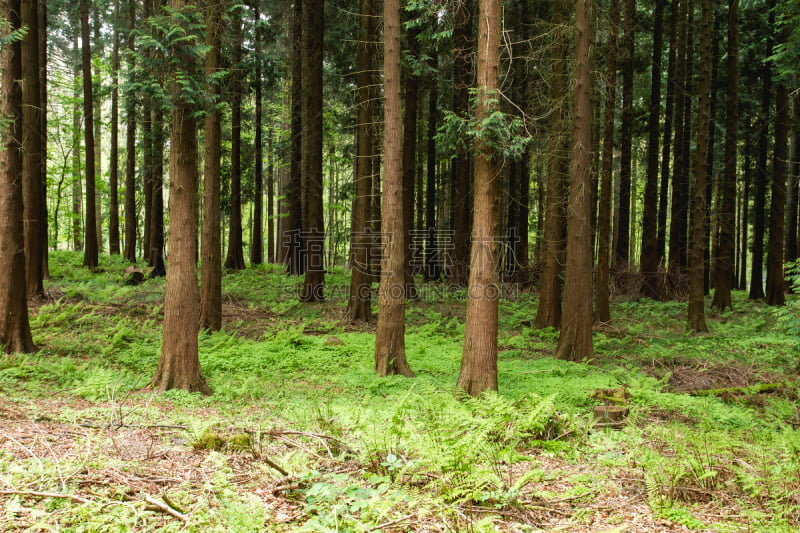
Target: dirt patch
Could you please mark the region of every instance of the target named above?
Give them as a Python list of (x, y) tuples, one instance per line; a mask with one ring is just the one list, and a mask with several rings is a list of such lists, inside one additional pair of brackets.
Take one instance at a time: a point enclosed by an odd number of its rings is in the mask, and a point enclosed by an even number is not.
[(759, 370), (754, 367), (734, 362), (713, 365), (691, 361), (677, 359), (666, 363), (660, 363), (656, 366), (650, 368), (650, 373), (660, 378), (669, 373), (668, 385), (671, 392), (684, 393), (714, 389), (722, 389), (748, 387), (761, 383), (778, 383), (786, 380), (786, 376)]

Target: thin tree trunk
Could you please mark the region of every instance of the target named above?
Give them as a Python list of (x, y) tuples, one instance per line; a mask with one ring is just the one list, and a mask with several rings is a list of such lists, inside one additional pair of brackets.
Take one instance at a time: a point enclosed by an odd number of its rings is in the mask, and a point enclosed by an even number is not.
[(86, 192), (86, 204), (85, 245), (83, 265), (93, 271), (98, 265), (98, 254), (96, 228), (95, 195), (95, 162), (93, 124), (93, 107), (90, 35), (88, 19), (88, 0), (80, 0), (81, 35), (82, 41), (82, 58), (84, 113)]
[(119, 163), (118, 155), (119, 149), (119, 77), (120, 61), (119, 54), (120, 40), (119, 27), (122, 23), (120, 16), (120, 0), (114, 0), (114, 24), (112, 58), (111, 119), (111, 124), (109, 186), (110, 191), (109, 212), (109, 254), (114, 255), (120, 253), (119, 201), (118, 185), (119, 181), (118, 171)]
[(241, 69), (242, 53), (242, 41), (241, 16), (240, 10), (234, 14), (232, 34), (234, 41), (232, 45), (233, 49), (230, 102), (231, 110), (231, 166), (230, 213), (228, 245), (224, 269), (240, 270), (246, 268), (243, 252), (241, 177), (241, 131), (243, 86), (242, 79), (244, 75)]
[[(426, 263), (425, 278), (430, 281), (441, 279), (441, 270), (440, 251), (438, 247), (436, 216), (436, 205), (437, 201), (436, 188), (436, 142), (435, 137), (437, 129), (438, 114), (437, 110), (438, 104), (438, 77), (434, 76), (430, 86), (428, 107), (427, 154), (427, 173), (425, 209), (426, 229)], [(438, 55), (434, 52), (431, 58), (431, 62), (434, 69), (438, 69)]]
[(632, 143), (633, 125), (633, 102), (634, 50), (636, 17), (635, 0), (624, 0), (624, 7), (625, 11), (623, 20), (624, 30), (620, 58), (620, 63), (622, 78), (622, 98), (620, 156), (619, 216), (615, 233), (616, 237), (612, 267), (618, 271), (626, 271), (629, 267), (629, 252), (631, 196)]
[[(135, 180), (136, 174), (136, 97), (134, 92), (129, 89), (126, 98), (126, 165), (124, 211), (125, 220), (124, 227), (124, 258), (130, 262), (136, 262), (136, 238), (137, 216), (135, 200), (136, 184)], [(127, 44), (129, 63), (128, 69), (131, 76), (135, 70), (135, 38), (136, 2), (130, 2), (128, 16), (128, 40)]]
[[(796, 93), (792, 98), (792, 114), (793, 118), (791, 126), (790, 147), (790, 160), (787, 192), (788, 193), (786, 223), (787, 229), (785, 249), (786, 253), (785, 258), (787, 262), (795, 261), (798, 257), (798, 250), (800, 242), (798, 238), (798, 207), (800, 203), (800, 97)], [(798, 86), (798, 76), (794, 75), (794, 85)]]
[(379, 311), (375, 347), (375, 370), (377, 375), (382, 376), (398, 374), (409, 377), (414, 376), (405, 357), (405, 321), (404, 260), (403, 239), (397, 237), (403, 235), (402, 141), (401, 90), (400, 0), (384, 0), (384, 156), (385, 160), (381, 227), (383, 252), (381, 259), (381, 274), (378, 298)]
[[(39, 115), (40, 119), (39, 131), (41, 138), (41, 148), (40, 152), (41, 162), (41, 197), (40, 204), (41, 208), (40, 217), (40, 241), (42, 245), (42, 275), (44, 279), (50, 279), (49, 264), (49, 242), (47, 192), (47, 168), (48, 154), (47, 115), (48, 99), (47, 95), (48, 85), (48, 71), (47, 66), (48, 56), (47, 35), (48, 29), (47, 0), (38, 0), (38, 55), (39, 63), (40, 111)], [(54, 245), (58, 241), (56, 232), (54, 234)]]
[(80, 159), (81, 137), (80, 84), (80, 52), (78, 48), (78, 36), (77, 31), (73, 39), (73, 49), (74, 69), (73, 74), (74, 92), (72, 126), (73, 164), (72, 173), (73, 177), (72, 186), (72, 228), (73, 250), (78, 251), (83, 251), (82, 230), (82, 198), (83, 198), (81, 181), (82, 177), (82, 168)]
[(148, 263), (152, 265), (153, 269), (150, 274), (151, 279), (166, 275), (164, 260), (164, 205), (163, 194), (164, 172), (164, 121), (163, 111), (159, 108), (151, 113), (152, 121), (152, 154), (153, 158), (151, 223), (149, 259)]
[[(403, 145), (402, 149), (403, 165), (403, 210), (405, 234), (405, 241), (403, 245), (405, 256), (405, 289), (407, 298), (414, 299), (418, 297), (414, 280), (413, 255), (415, 181), (416, 167), (417, 133), (417, 119), (419, 103), (419, 85), (417, 77), (409, 68), (403, 72), (405, 92), (405, 105), (403, 119)], [(416, 61), (419, 55), (418, 28), (412, 27), (406, 31), (406, 51), (412, 61)]]
[(296, 0), (294, 4), (292, 28), (292, 63), (291, 86), (291, 146), (290, 173), (289, 182), (286, 193), (287, 197), (288, 216), (287, 227), (282, 236), (282, 246), (286, 250), (287, 262), (287, 273), (294, 275), (300, 275), (304, 273), (305, 260), (303, 252), (302, 233), (302, 179), (301, 175), (302, 133), (301, 101), (303, 93), (302, 88), (303, 78), (302, 74), (303, 26), (303, 8), (306, 0)]
[(21, 29), (20, 0), (3, 0), (0, 4), (0, 16), (6, 22), (3, 26), (3, 44), (0, 55), (0, 69), (2, 73), (2, 88), (0, 92), (0, 114), (6, 122), (2, 131), (2, 143), (3, 149), (0, 153), (0, 273), (0, 341), (6, 353), (35, 352), (36, 348), (32, 340), (27, 308), (25, 243), (23, 223), (23, 193), (22, 189), (23, 159), (21, 141), (23, 134), (22, 86), (17, 82), (22, 78), (22, 46), (20, 42), (8, 39), (10, 33)]
[(676, 50), (674, 91), (675, 95), (674, 129), (671, 212), (669, 232), (668, 267), (671, 283), (676, 283), (681, 277), (681, 243), (686, 241), (681, 236), (685, 229), (681, 222), (685, 217), (687, 198), (683, 196), (684, 188), (682, 182), (683, 168), (686, 164), (683, 158), (683, 149), (685, 132), (684, 125), (686, 100), (685, 96), (687, 32), (687, 9), (688, 0), (681, 0), (679, 9), (676, 34)]
[(262, 116), (263, 112), (262, 95), (262, 72), (261, 63), (262, 57), (261, 48), (260, 13), (259, 2), (254, 2), (255, 36), (255, 59), (256, 63), (254, 84), (255, 88), (255, 158), (254, 179), (255, 183), (254, 200), (254, 215), (251, 239), (250, 258), (251, 266), (264, 263), (263, 242), (263, 139)]
[[(673, 113), (675, 106), (676, 83), (675, 78), (678, 16), (680, 11), (680, 0), (674, 0), (670, 4), (670, 28), (666, 96), (661, 162), (661, 174), (659, 195), (657, 241), (657, 256), (660, 269), (666, 269), (666, 248), (667, 218), (670, 176), (670, 160), (672, 143)], [(663, 288), (659, 287), (660, 296), (664, 297)]]
[[(92, 50), (97, 57), (98, 68), (93, 70), (93, 84), (94, 126), (95, 152), (95, 177), (101, 184), (103, 179), (102, 166), (102, 71), (99, 66), (102, 61), (103, 49), (100, 37), (100, 7), (98, 2), (93, 2), (92, 10), (93, 20), (93, 39)], [(101, 194), (95, 194), (95, 212), (97, 247), (98, 252), (102, 252), (103, 248)]]
[(744, 148), (744, 170), (742, 179), (744, 192), (741, 235), (740, 238), (740, 269), (739, 290), (747, 290), (747, 264), (748, 246), (749, 224), (749, 203), (751, 188), (751, 148), (749, 143), (745, 143)]
[(275, 249), (275, 170), (273, 141), (274, 130), (271, 124), (268, 129), (267, 145), (267, 263), (274, 264), (276, 260)]

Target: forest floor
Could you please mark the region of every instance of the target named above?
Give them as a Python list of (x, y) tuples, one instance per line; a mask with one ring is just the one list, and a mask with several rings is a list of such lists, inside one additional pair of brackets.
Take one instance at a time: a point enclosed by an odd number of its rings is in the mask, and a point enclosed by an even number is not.
[[(48, 298), (33, 304), (31, 322), (39, 354), (0, 356), (0, 531), (385, 531), (532, 531), (595, 532), (747, 531), (786, 532), (800, 529), (800, 351), (794, 306), (779, 313), (736, 292), (733, 312), (708, 312), (709, 334), (689, 336), (685, 331), (686, 303), (614, 299), (612, 323), (596, 327), (594, 360), (575, 364), (551, 359), (558, 332), (531, 328), (537, 294), (513, 291), (500, 303), (500, 392), (475, 400), (454, 397), (464, 329), (464, 292), (420, 283), (422, 299), (408, 304), (406, 347), (415, 378), (375, 378), (373, 371), (374, 326), (354, 327), (343, 321), (348, 276), (340, 271), (328, 276), (328, 302), (300, 305), (295, 296), (300, 280), (283, 275), (278, 267), (260, 267), (224, 276), (224, 330), (200, 336), (201, 366), (215, 394), (207, 397), (175, 390), (159, 395), (146, 387), (159, 359), (164, 279), (127, 287), (121, 260), (103, 256), (99, 273), (86, 272), (77, 253), (52, 252)], [(592, 411), (603, 402), (595, 390), (625, 389), (628, 414), (621, 424), (598, 423)]]

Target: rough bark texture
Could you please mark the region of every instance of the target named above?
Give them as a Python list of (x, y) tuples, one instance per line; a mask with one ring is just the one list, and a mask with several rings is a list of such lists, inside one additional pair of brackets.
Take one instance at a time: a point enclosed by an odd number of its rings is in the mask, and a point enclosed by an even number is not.
[[(132, 90), (126, 96), (126, 165), (124, 211), (125, 220), (124, 225), (124, 256), (127, 261), (136, 262), (136, 232), (137, 220), (135, 198), (136, 156), (136, 100)], [(127, 46), (129, 52), (129, 72), (133, 72), (135, 68), (135, 38), (136, 2), (129, 2), (128, 27), (129, 32)]]
[[(221, 267), (220, 188), (221, 129), (219, 109), (214, 106), (205, 117), (203, 212), (201, 272), (201, 306), (200, 321), (202, 328), (216, 331), (220, 329), (222, 320), (221, 301)], [(220, 66), (220, 22), (222, 6), (220, 2), (210, 2), (206, 8), (207, 31), (206, 44), (209, 48), (205, 61), (205, 70), (206, 80), (213, 80)], [(207, 81), (206, 90), (215, 101), (220, 95), (218, 83)]]
[[(485, 391), (498, 389), (497, 366), (498, 306), (500, 291), (498, 271), (499, 267), (500, 188), (502, 167), (502, 159), (497, 147), (486, 141), (486, 136), (479, 136), (475, 143), (474, 218), (466, 315), (465, 338), (457, 387), (472, 396), (478, 396)], [(476, 116), (479, 124), (499, 109), (495, 93), (498, 89), (500, 58), (501, 0), (479, 0), (479, 14), (477, 72), (478, 99), (476, 107)]]
[(680, 0), (674, 0), (670, 5), (670, 28), (666, 94), (664, 123), (661, 162), (661, 174), (659, 195), (657, 241), (657, 255), (660, 270), (666, 268), (666, 245), (668, 198), (670, 174), (670, 162), (672, 139), (673, 112), (675, 104), (675, 81), (677, 34), (677, 24)]
[(734, 254), (735, 229), (734, 222), (736, 195), (736, 168), (738, 136), (738, 74), (739, 34), (738, 30), (739, 20), (739, 0), (729, 0), (728, 7), (727, 82), (725, 147), (725, 163), (721, 187), (722, 191), (722, 202), (718, 209), (719, 239), (719, 250), (714, 264), (715, 268), (714, 281), (715, 288), (712, 306), (721, 311), (732, 307), (731, 292), (733, 286), (735, 274), (731, 258)]
[(682, 242), (685, 242), (685, 227), (682, 223), (686, 218), (686, 207), (688, 199), (683, 196), (684, 188), (682, 182), (683, 168), (686, 164), (683, 158), (683, 148), (685, 132), (684, 123), (685, 119), (686, 89), (685, 85), (686, 73), (687, 22), (687, 6), (688, 0), (682, 0), (680, 6), (677, 21), (675, 83), (675, 95), (674, 132), (672, 178), (671, 212), (669, 232), (668, 265), (670, 276), (673, 281), (680, 278), (681, 272), (681, 252)]
[(268, 129), (267, 164), (267, 259), (268, 263), (272, 264), (276, 262), (275, 245), (275, 172), (273, 139), (274, 137), (274, 129), (271, 125)]
[(288, 186), (286, 191), (288, 212), (287, 222), (281, 238), (281, 244), (286, 254), (286, 265), (288, 274), (301, 275), (304, 271), (304, 259), (302, 239), (301, 171), (302, 129), (301, 111), (302, 83), (302, 49), (303, 7), (307, 0), (295, 0), (294, 5), (292, 24), (292, 62), (291, 85), (291, 120), (290, 173)]
[(776, 105), (775, 142), (773, 154), (773, 168), (771, 190), (769, 239), (768, 243), (766, 289), (766, 304), (773, 306), (781, 306), (785, 304), (784, 261), (784, 236), (785, 232), (784, 223), (786, 199), (786, 187), (789, 119), (788, 104), (788, 90), (782, 79), (776, 83)]
[(656, 0), (654, 19), (652, 68), (651, 72), (650, 111), (648, 122), (647, 175), (644, 195), (644, 203), (642, 217), (642, 227), (640, 269), (642, 277), (642, 295), (646, 297), (656, 299), (660, 297), (660, 292), (658, 284), (658, 254), (656, 237), (658, 229), (658, 194), (659, 134), (662, 64), (663, 24), (663, 13), (666, 0)]
[(80, 7), (82, 50), (83, 91), (84, 101), (84, 121), (86, 186), (85, 195), (86, 205), (85, 244), (83, 265), (91, 269), (98, 267), (98, 253), (96, 229), (95, 192), (95, 178), (93, 116), (93, 110), (90, 37), (88, 18), (88, 0), (80, 0)]
[(82, 230), (82, 201), (83, 197), (81, 180), (82, 176), (81, 154), (79, 148), (81, 144), (81, 101), (81, 93), (80, 82), (81, 72), (80, 51), (78, 45), (78, 33), (74, 32), (72, 47), (73, 71), (72, 144), (76, 149), (72, 149), (72, 170), (73, 174), (72, 185), (72, 232), (73, 250), (78, 251), (83, 251)]
[(164, 172), (164, 150), (165, 146), (164, 129), (164, 112), (159, 109), (152, 112), (152, 154), (153, 160), (151, 208), (150, 247), (148, 258), (148, 262), (153, 268), (150, 274), (151, 278), (164, 276), (166, 272), (164, 258), (164, 205), (163, 194)]
[(373, 0), (361, 0), (360, 35), (357, 51), (358, 72), (357, 79), (356, 155), (355, 178), (356, 197), (354, 203), (351, 234), (351, 246), (353, 251), (351, 257), (352, 269), (347, 314), (349, 321), (369, 322), (372, 318), (371, 303), (370, 238), (368, 233), (372, 184), (373, 112), (372, 98), (376, 92), (370, 87), (374, 80), (373, 72), (375, 68), (374, 61), (375, 22), (375, 5)]
[[(795, 94), (792, 99), (792, 112), (793, 118), (791, 127), (790, 146), (790, 161), (787, 191), (789, 198), (787, 205), (786, 224), (787, 228), (785, 249), (786, 253), (785, 258), (788, 263), (798, 258), (798, 247), (800, 243), (798, 239), (798, 207), (800, 203), (800, 95)], [(798, 86), (798, 76), (794, 75), (795, 85)]]
[(738, 288), (741, 290), (747, 290), (747, 266), (748, 246), (749, 224), (749, 204), (751, 188), (752, 161), (752, 150), (749, 143), (745, 143), (744, 148), (744, 170), (742, 178), (743, 197), (742, 217), (741, 230), (739, 242), (740, 247), (739, 276), (739, 283)]
[(263, 139), (262, 116), (263, 112), (262, 97), (261, 39), (259, 2), (254, 2), (255, 40), (255, 78), (254, 82), (255, 90), (255, 138), (254, 142), (255, 148), (254, 175), (255, 186), (254, 195), (253, 220), (250, 253), (251, 266), (264, 263), (263, 242)]
[[(93, 92), (94, 120), (93, 124), (95, 145), (95, 177), (101, 184), (103, 180), (102, 165), (102, 111), (103, 107), (102, 88), (102, 70), (98, 68), (93, 71)], [(98, 64), (102, 61), (103, 51), (103, 45), (100, 35), (100, 10), (98, 2), (92, 2), (92, 27), (93, 39), (92, 50), (96, 57)], [(97, 248), (99, 254), (103, 249), (102, 215), (100, 194), (95, 193), (95, 213)]]
[(691, 332), (704, 332), (708, 330), (705, 320), (704, 297), (704, 251), (708, 244), (705, 228), (706, 222), (706, 185), (709, 173), (708, 158), (708, 148), (709, 132), (711, 124), (710, 109), (712, 49), (711, 51), (712, 0), (701, 0), (700, 68), (698, 89), (699, 97), (697, 116), (697, 139), (695, 171), (695, 182), (692, 206), (691, 245), (689, 259), (689, 269), (690, 287), (688, 307), (688, 327)]
[[(22, 182), (23, 162), (21, 140), (23, 128), (22, 107), (22, 91), (19, 81), (22, 77), (21, 54), (21, 43), (17, 41), (4, 44), (0, 56), (0, 65), (2, 72), (2, 87), (0, 91), (0, 114), (6, 122), (2, 131), (2, 150), (0, 154), (0, 274), (0, 341), (6, 353), (32, 352), (36, 350), (32, 340), (28, 316), (25, 275), (25, 244), (23, 231), (23, 205)], [(3, 0), (0, 4), (0, 15), (5, 21), (3, 37), (7, 39), (9, 32), (21, 29), (20, 0)]]
[(404, 331), (405, 327), (404, 262), (403, 238), (399, 238), (403, 233), (402, 144), (400, 31), (400, 0), (384, 0), (384, 164), (382, 215), (382, 237), (381, 274), (378, 298), (379, 309), (375, 349), (375, 372), (380, 376), (399, 374), (409, 377), (414, 376), (405, 357)]
[(242, 45), (241, 12), (236, 12), (233, 17), (234, 21), (232, 32), (234, 41), (232, 45), (233, 49), (233, 69), (231, 73), (231, 174), (230, 202), (231, 208), (229, 223), (229, 233), (227, 253), (224, 265), (225, 269), (240, 270), (246, 268), (243, 251), (242, 228), (241, 167), (241, 135), (242, 101), (243, 86), (242, 79), (244, 75), (240, 65), (242, 58)]
[(620, 63), (622, 78), (622, 99), (620, 153), (620, 180), (618, 200), (618, 214), (612, 267), (618, 271), (628, 270), (630, 233), (632, 153), (633, 115), (634, 38), (635, 26), (635, 0), (624, 0), (624, 16), (623, 21), (624, 31), (620, 56)]
[[(405, 241), (403, 247), (405, 251), (405, 289), (407, 298), (416, 299), (417, 294), (412, 263), (414, 255), (413, 247), (414, 225), (414, 207), (417, 143), (417, 119), (419, 104), (419, 83), (417, 77), (407, 66), (404, 73), (405, 103), (403, 119), (403, 146), (402, 150), (403, 164), (403, 177), (404, 203), (403, 210), (405, 234)], [(417, 28), (409, 28), (406, 33), (407, 53), (412, 61), (416, 61), (419, 54), (419, 45), (417, 36), (419, 32)]]
[(577, 0), (575, 7), (575, 53), (572, 125), (573, 133), (571, 167), (570, 174), (566, 261), (564, 296), (563, 321), (558, 343), (554, 354), (554, 358), (575, 361), (593, 358), (592, 329), (592, 262), (591, 217), (591, 155), (592, 137), (591, 60), (590, 49), (593, 41), (591, 0)]
[(40, 37), (38, 41), (39, 76), (40, 98), (40, 121), (41, 149), (40, 153), (41, 163), (41, 176), (42, 182), (40, 208), (40, 242), (42, 242), (42, 274), (44, 279), (50, 279), (49, 264), (49, 241), (47, 191), (47, 160), (48, 144), (47, 125), (48, 116), (47, 112), (48, 104), (47, 92), (48, 88), (48, 70), (47, 66), (48, 58), (47, 40), (48, 24), (47, 4), (46, 0), (38, 0), (38, 33)]
[[(438, 104), (438, 85), (436, 76), (430, 83), (428, 110), (427, 167), (425, 211), (426, 236), (425, 280), (438, 280), (441, 276), (441, 264), (437, 239), (436, 210), (437, 199), (436, 190), (436, 142), (435, 138), (438, 116), (437, 108)], [(434, 68), (438, 68), (438, 56), (434, 54), (431, 60)]]
[(610, 0), (609, 13), (609, 37), (606, 70), (606, 85), (604, 115), (604, 138), (602, 148), (602, 161), (597, 233), (598, 233), (597, 287), (595, 305), (595, 319), (601, 323), (610, 321), (610, 293), (609, 282), (610, 260), (611, 216), (614, 135), (614, 118), (616, 102), (617, 40), (619, 21), (619, 0)]
[(324, 238), (325, 234), (323, 204), (323, 167), (322, 162), (323, 136), (323, 44), (324, 22), (324, 0), (304, 0), (303, 25), (304, 56), (303, 75), (303, 138), (304, 164), (303, 168), (307, 186), (306, 191), (308, 227), (304, 228), (305, 278), (299, 300), (306, 302), (318, 302), (324, 300)]
[[(178, 388), (210, 395), (211, 391), (201, 372), (198, 353), (199, 302), (196, 264), (197, 254), (197, 224), (196, 211), (198, 180), (197, 126), (192, 114), (196, 111), (184, 98), (179, 98), (171, 110), (169, 173), (171, 180), (169, 207), (170, 228), (168, 245), (170, 266), (166, 278), (162, 351), (158, 366), (152, 382), (154, 388), (161, 391)], [(199, 67), (193, 69), (191, 55), (187, 54), (186, 67), (190, 74), (199, 75)], [(178, 12), (184, 5), (183, 0), (172, 0), (172, 8)], [(178, 94), (174, 79), (172, 93)], [(172, 52), (180, 55), (180, 48)]]
[(114, 255), (120, 254), (119, 198), (119, 159), (118, 155), (119, 149), (119, 76), (120, 60), (119, 56), (120, 38), (118, 27), (122, 23), (119, 15), (120, 0), (114, 0), (114, 24), (112, 56), (111, 118), (109, 188), (110, 195), (109, 206), (109, 254)]

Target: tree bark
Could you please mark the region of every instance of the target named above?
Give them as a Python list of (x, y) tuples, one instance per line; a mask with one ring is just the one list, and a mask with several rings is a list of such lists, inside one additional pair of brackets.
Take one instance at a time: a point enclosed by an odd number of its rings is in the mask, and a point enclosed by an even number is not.
[(622, 52), (620, 56), (620, 63), (622, 78), (622, 99), (620, 153), (620, 177), (618, 218), (615, 232), (616, 238), (614, 247), (613, 268), (618, 271), (626, 271), (629, 267), (629, 253), (631, 198), (632, 142), (633, 126), (633, 102), (634, 50), (636, 17), (635, 0), (624, 0), (624, 7), (625, 11), (623, 20), (624, 30), (622, 41)]
[[(124, 256), (126, 260), (132, 263), (136, 261), (136, 236), (137, 218), (135, 198), (136, 186), (136, 97), (133, 91), (129, 89), (126, 98), (126, 165), (124, 211)], [(129, 64), (128, 69), (132, 78), (135, 71), (135, 38), (136, 2), (129, 2), (128, 27), (129, 32), (127, 46), (129, 53)]]
[[(102, 71), (98, 66), (102, 62), (103, 48), (100, 33), (100, 7), (98, 2), (93, 2), (92, 8), (93, 22), (92, 26), (93, 34), (92, 52), (97, 55), (98, 68), (93, 70), (93, 99), (94, 113), (95, 167), (95, 177), (101, 184), (103, 179), (102, 168), (102, 109), (103, 105), (102, 92)], [(101, 196), (95, 193), (95, 212), (97, 247), (99, 253), (103, 251), (103, 245)]]
[[(670, 5), (670, 28), (666, 94), (664, 124), (661, 160), (661, 174), (659, 195), (657, 241), (657, 256), (660, 269), (666, 269), (666, 248), (667, 218), (670, 175), (670, 161), (672, 142), (673, 114), (675, 103), (676, 82), (675, 77), (676, 64), (677, 30), (680, 0), (674, 0)], [(663, 292), (663, 288), (660, 287), (658, 292)]]
[(383, 183), (381, 276), (378, 298), (379, 309), (375, 348), (375, 372), (380, 376), (399, 374), (408, 377), (414, 377), (405, 356), (405, 317), (403, 228), (402, 147), (400, 25), (400, 0), (384, 0), (384, 165)]
[(749, 224), (749, 204), (751, 188), (752, 160), (751, 154), (752, 150), (749, 143), (744, 143), (744, 170), (742, 178), (744, 193), (742, 213), (742, 219), (740, 239), (740, 263), (739, 286), (739, 290), (747, 290), (747, 264), (748, 246)]
[(230, 103), (231, 109), (231, 176), (229, 233), (227, 253), (224, 265), (224, 269), (241, 270), (246, 268), (243, 252), (242, 222), (241, 169), (241, 131), (243, 84), (243, 73), (241, 69), (242, 53), (241, 9), (233, 14), (232, 42), (233, 54), (232, 62)]
[[(437, 109), (438, 103), (438, 79), (435, 74), (431, 80), (428, 98), (427, 165), (425, 210), (426, 230), (426, 262), (425, 279), (429, 281), (441, 279), (441, 261), (437, 235), (436, 212), (437, 197), (436, 190), (436, 164), (437, 160), (435, 135), (437, 130), (438, 113)], [(434, 52), (431, 58), (431, 62), (434, 70), (438, 70), (438, 55)]]
[[(786, 243), (786, 262), (796, 261), (799, 255), (800, 241), (798, 233), (798, 214), (800, 203), (800, 96), (796, 94), (792, 98), (792, 119), (790, 142), (790, 161), (788, 182), (788, 194), (786, 224), (787, 228)], [(798, 86), (798, 76), (794, 75), (794, 86)]]
[(303, 23), (303, 8), (306, 0), (296, 0), (294, 4), (292, 28), (292, 62), (291, 85), (291, 126), (290, 169), (289, 183), (286, 191), (288, 212), (286, 227), (282, 237), (282, 247), (286, 250), (287, 264), (287, 272), (292, 275), (303, 275), (305, 261), (303, 252), (302, 233), (301, 170), (302, 132), (301, 102), (303, 93), (302, 87), (303, 83), (302, 69), (303, 39), (302, 35)]
[(93, 271), (98, 265), (98, 253), (96, 229), (95, 192), (95, 163), (93, 121), (93, 99), (90, 35), (88, 19), (88, 0), (80, 0), (81, 35), (82, 41), (82, 64), (83, 80), (84, 114), (86, 190), (85, 195), (86, 201), (85, 244), (83, 265)]
[(164, 149), (165, 145), (164, 132), (164, 112), (159, 108), (153, 110), (151, 114), (152, 120), (152, 162), (153, 166), (152, 179), (152, 191), (150, 242), (149, 258), (148, 262), (153, 268), (150, 274), (151, 278), (160, 277), (166, 274), (164, 259), (164, 205), (163, 194), (164, 172)]
[(263, 139), (262, 116), (263, 112), (262, 95), (262, 69), (261, 65), (262, 57), (261, 46), (260, 13), (259, 2), (254, 2), (255, 46), (255, 78), (254, 82), (255, 90), (255, 135), (254, 144), (255, 151), (254, 174), (255, 187), (254, 194), (254, 208), (250, 253), (250, 260), (252, 266), (264, 263), (263, 242)]
[(81, 140), (81, 117), (80, 104), (81, 94), (80, 81), (81, 71), (80, 52), (78, 46), (78, 35), (77, 30), (73, 37), (73, 78), (74, 88), (72, 110), (73, 114), (72, 121), (72, 143), (73, 165), (72, 172), (73, 176), (72, 185), (72, 230), (73, 250), (78, 251), (83, 251), (82, 232), (82, 198), (83, 198), (81, 181), (82, 177), (80, 156)]
[[(412, 69), (407, 67), (403, 71), (405, 94), (405, 106), (403, 118), (403, 145), (402, 149), (403, 163), (403, 195), (404, 203), (403, 210), (405, 234), (405, 241), (403, 245), (405, 253), (405, 287), (406, 297), (410, 299), (418, 298), (414, 277), (413, 252), (414, 240), (414, 208), (417, 146), (417, 119), (419, 103), (419, 82)], [(419, 55), (418, 28), (412, 27), (407, 30), (406, 35), (407, 53), (411, 61), (417, 61)]]
[(22, 44), (18, 41), (6, 41), (10, 33), (21, 29), (20, 0), (3, 0), (0, 4), (0, 15), (6, 23), (3, 28), (4, 44), (1, 49), (0, 60), (2, 79), (0, 94), (0, 114), (6, 122), (2, 131), (2, 150), (0, 154), (0, 273), (0, 341), (6, 353), (34, 352), (36, 348), (32, 340), (27, 308), (25, 243), (23, 223), (23, 193), (22, 188), (23, 160), (21, 140), (23, 136), (22, 88), (19, 82), (22, 77)]
[(114, 0), (114, 23), (112, 57), (111, 117), (109, 188), (110, 192), (109, 209), (109, 254), (114, 255), (120, 255), (119, 203), (119, 153), (119, 77), (120, 61), (119, 54), (120, 40), (119, 27), (122, 23), (120, 16), (120, 0)]
[(593, 358), (592, 329), (592, 251), (591, 228), (591, 169), (592, 123), (591, 48), (593, 41), (591, 0), (577, 0), (575, 7), (575, 53), (572, 125), (573, 135), (569, 193), (569, 207), (564, 294), (564, 319), (554, 357), (558, 359), (577, 361)]
[(267, 262), (273, 265), (276, 261), (275, 248), (275, 176), (274, 149), (273, 145), (274, 131), (273, 126), (268, 127), (267, 154)]

